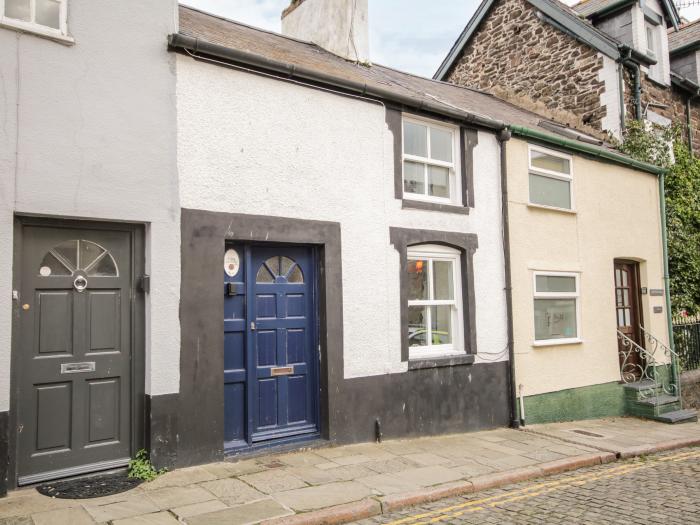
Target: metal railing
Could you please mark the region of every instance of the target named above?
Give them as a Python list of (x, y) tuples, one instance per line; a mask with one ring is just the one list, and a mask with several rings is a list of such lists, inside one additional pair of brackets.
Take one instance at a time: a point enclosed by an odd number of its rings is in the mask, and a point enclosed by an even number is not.
[(621, 378), (623, 382), (628, 384), (637, 383), (639, 387), (639, 399), (652, 401), (655, 415), (660, 415), (660, 406), (664, 401), (661, 396), (666, 395), (680, 398), (680, 387), (678, 357), (675, 352), (642, 327), (640, 327), (644, 345), (643, 347), (621, 332), (617, 331), (617, 336), (620, 343), (619, 347)]
[(673, 327), (675, 347), (678, 354), (681, 368), (683, 371), (700, 369), (700, 317), (679, 317), (673, 319)]

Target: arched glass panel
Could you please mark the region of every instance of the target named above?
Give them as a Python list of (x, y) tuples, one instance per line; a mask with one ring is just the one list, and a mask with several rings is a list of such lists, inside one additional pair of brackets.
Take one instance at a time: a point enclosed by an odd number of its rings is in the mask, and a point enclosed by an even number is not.
[(42, 277), (55, 276), (70, 276), (77, 270), (82, 270), (89, 276), (118, 277), (118, 268), (111, 254), (103, 247), (91, 241), (83, 240), (70, 240), (62, 243), (49, 250), (40, 264), (39, 273)]
[(287, 282), (297, 284), (304, 282), (303, 274), (301, 269), (295, 261), (285, 256), (275, 256), (266, 260), (260, 267), (257, 273), (256, 282), (261, 283)]

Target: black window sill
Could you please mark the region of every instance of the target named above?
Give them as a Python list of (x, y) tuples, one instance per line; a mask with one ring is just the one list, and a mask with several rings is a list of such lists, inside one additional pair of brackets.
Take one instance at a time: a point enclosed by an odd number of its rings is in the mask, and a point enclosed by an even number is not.
[(469, 214), (469, 208), (464, 206), (437, 203), (406, 199), (402, 199), (402, 209), (413, 209), (429, 211), (436, 211), (440, 212), (461, 214), (465, 215)]
[(473, 364), (475, 360), (475, 356), (470, 354), (463, 355), (455, 356), (422, 359), (408, 360), (408, 370), (415, 370), (447, 367)]

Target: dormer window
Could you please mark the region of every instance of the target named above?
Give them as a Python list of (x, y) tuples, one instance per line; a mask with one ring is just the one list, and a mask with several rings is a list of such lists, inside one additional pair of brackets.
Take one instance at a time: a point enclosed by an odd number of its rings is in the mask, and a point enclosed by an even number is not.
[(66, 42), (72, 42), (71, 38), (67, 36), (67, 0), (0, 0), (0, 27), (16, 29)]
[(656, 57), (656, 52), (655, 37), (654, 33), (656, 27), (646, 22), (646, 34), (647, 50), (647, 54), (652, 57)]

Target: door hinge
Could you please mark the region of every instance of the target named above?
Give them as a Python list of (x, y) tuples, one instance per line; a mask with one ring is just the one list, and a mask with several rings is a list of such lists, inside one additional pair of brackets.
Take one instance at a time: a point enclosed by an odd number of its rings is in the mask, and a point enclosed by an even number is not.
[(139, 278), (139, 290), (142, 292), (147, 294), (150, 293), (150, 275), (145, 274)]
[(254, 321), (251, 321), (250, 325), (250, 329), (251, 331), (255, 331), (256, 330), (256, 326)]
[(21, 300), (20, 299), (20, 295), (18, 290), (13, 290), (12, 293), (12, 300), (17, 301)]
[(320, 363), (322, 360), (322, 355), (321, 346), (319, 343), (318, 348), (318, 357)]

